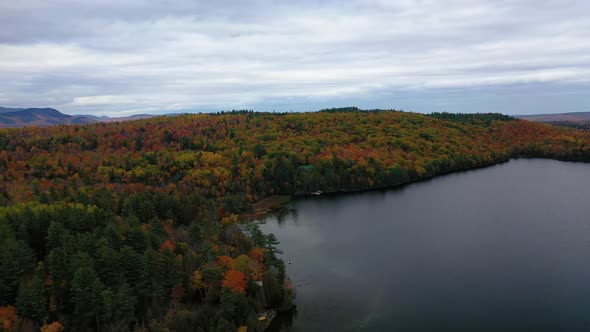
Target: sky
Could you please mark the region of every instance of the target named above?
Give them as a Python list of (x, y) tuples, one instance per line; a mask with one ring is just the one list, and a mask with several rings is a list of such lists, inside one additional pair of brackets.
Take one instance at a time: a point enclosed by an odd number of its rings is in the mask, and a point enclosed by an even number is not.
[(66, 113), (118, 116), (142, 113), (204, 112), (237, 109), (252, 109), (260, 111), (311, 111), (329, 107), (356, 106), (363, 108), (381, 108), (420, 112), (501, 112), (507, 114), (530, 114), (590, 111), (590, 1), (548, 0), (388, 0), (301, 0), (297, 1), (261, 0), (172, 1), (142, 0), (0, 0), (0, 107), (54, 107)]

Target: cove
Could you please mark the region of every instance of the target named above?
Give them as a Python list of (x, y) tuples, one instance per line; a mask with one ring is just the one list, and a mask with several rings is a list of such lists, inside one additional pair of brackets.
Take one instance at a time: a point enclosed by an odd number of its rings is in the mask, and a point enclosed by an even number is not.
[(538, 159), (515, 159), (506, 163), (481, 169), (447, 175), (391, 190), (297, 199), (290, 203), (291, 212), (285, 215), (267, 217), (260, 228), (266, 233), (274, 233), (280, 241), (288, 273), (297, 290), (296, 310), (280, 315), (272, 322), (269, 331), (528, 331), (587, 330), (590, 326), (590, 164)]

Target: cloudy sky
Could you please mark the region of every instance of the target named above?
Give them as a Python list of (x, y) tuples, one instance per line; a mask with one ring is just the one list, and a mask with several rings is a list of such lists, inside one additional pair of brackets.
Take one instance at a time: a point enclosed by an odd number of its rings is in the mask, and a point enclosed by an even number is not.
[(259, 1), (129, 0), (0, 0), (0, 107), (52, 106), (70, 114), (123, 115), (134, 113), (151, 113), (239, 109), (308, 111), (325, 107), (354, 105), (364, 108), (392, 108), (413, 111), (485, 112), (494, 111), (515, 114), (590, 111), (590, 1), (496, 0), (349, 0)]

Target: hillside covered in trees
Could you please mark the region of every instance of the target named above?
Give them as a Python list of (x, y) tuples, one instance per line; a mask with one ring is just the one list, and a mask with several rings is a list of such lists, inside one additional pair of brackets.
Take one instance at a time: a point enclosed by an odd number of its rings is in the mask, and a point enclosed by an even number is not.
[(268, 310), (288, 306), (293, 297), (274, 236), (262, 234), (256, 227), (238, 223), (238, 214), (249, 211), (254, 203), (273, 195), (367, 190), (394, 186), (450, 172), (485, 166), (517, 157), (540, 157), (590, 162), (590, 132), (519, 120), (497, 114), (456, 114), (440, 113), (425, 115), (392, 111), (362, 111), (349, 107), (312, 113), (271, 114), (246, 111), (156, 118), (127, 122), (0, 130), (0, 330), (18, 330), (22, 325), (49, 331), (69, 330), (122, 331), (231, 331), (246, 325), (249, 331), (262, 328), (257, 318)]

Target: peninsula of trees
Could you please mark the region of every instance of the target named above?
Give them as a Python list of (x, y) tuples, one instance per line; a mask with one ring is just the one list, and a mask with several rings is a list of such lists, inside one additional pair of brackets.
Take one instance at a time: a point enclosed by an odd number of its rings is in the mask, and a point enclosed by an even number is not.
[(0, 330), (11, 331), (26, 326), (51, 331), (69, 330), (204, 331), (230, 331), (246, 325), (249, 331), (262, 328), (258, 318), (268, 310), (289, 306), (293, 296), (275, 238), (238, 221), (240, 213), (248, 212), (254, 203), (272, 195), (369, 190), (390, 187), (446, 173), (494, 164), (516, 157), (538, 157), (590, 162), (590, 132), (525, 121), (497, 114), (456, 114), (440, 113), (425, 115), (395, 111), (365, 111), (349, 108), (308, 113), (258, 113), (246, 111), (153, 118), (128, 122), (8, 129), (0, 130), (0, 315)]

